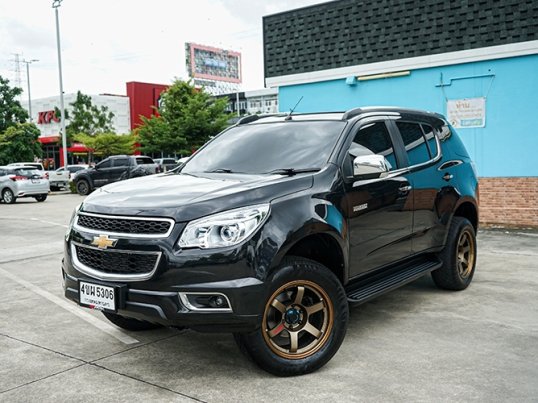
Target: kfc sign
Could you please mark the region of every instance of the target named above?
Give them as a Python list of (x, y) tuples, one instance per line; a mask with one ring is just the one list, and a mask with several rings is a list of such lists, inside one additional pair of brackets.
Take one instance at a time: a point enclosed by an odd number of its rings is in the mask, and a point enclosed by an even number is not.
[(49, 124), (53, 122), (59, 123), (60, 119), (56, 116), (55, 110), (52, 110), (48, 111), (38, 112), (38, 120), (37, 124)]

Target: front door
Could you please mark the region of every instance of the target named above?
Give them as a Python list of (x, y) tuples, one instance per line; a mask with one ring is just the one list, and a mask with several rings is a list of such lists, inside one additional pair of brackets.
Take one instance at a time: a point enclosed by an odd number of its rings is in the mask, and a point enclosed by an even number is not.
[[(354, 277), (409, 256), (412, 252), (411, 238), (413, 219), (413, 207), (410, 195), (411, 187), (401, 155), (396, 152), (386, 121), (378, 118), (362, 122), (355, 134), (344, 161), (343, 172), (346, 178), (345, 183), (344, 209), (349, 223), (350, 261), (350, 276)], [(389, 171), (377, 178), (353, 177), (353, 161), (356, 156), (370, 154), (382, 155)]]

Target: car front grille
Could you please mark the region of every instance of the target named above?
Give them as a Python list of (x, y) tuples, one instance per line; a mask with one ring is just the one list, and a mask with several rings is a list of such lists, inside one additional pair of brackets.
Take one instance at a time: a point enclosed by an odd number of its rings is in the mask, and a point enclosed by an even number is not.
[(152, 218), (124, 217), (100, 215), (95, 214), (79, 213), (77, 219), (77, 225), (83, 229), (90, 230), (90, 232), (95, 232), (113, 234), (124, 234), (134, 236), (140, 236), (163, 237), (168, 235), (171, 230), (174, 220), (162, 218)]
[(74, 244), (75, 257), (81, 265), (87, 272), (91, 271), (90, 275), (94, 273), (108, 275), (114, 275), (135, 276), (151, 274), (156, 268), (160, 258), (160, 252), (141, 252), (126, 250), (100, 250), (96, 248), (78, 244)]

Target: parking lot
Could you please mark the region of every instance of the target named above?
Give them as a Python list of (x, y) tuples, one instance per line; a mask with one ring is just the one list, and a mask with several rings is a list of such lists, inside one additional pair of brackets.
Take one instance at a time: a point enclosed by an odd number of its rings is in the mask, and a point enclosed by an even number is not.
[(536, 401), (538, 392), (538, 232), (485, 230), (478, 235), (479, 253), (477, 270), (471, 287), (462, 293), (437, 290), (428, 276), (403, 288), (351, 310), (350, 324), (344, 344), (333, 360), (316, 373), (296, 378), (277, 378), (260, 370), (240, 353), (230, 334), (202, 334), (187, 330), (164, 329), (137, 333), (120, 330), (105, 320), (100, 313), (81, 308), (63, 298), (60, 269), (65, 231), (73, 208), (84, 199), (80, 195), (52, 194), (43, 204), (31, 199), (21, 199), (12, 205), (0, 204), (0, 401), (10, 402), (87, 401), (205, 401), (209, 402), (292, 401), (500, 401)]

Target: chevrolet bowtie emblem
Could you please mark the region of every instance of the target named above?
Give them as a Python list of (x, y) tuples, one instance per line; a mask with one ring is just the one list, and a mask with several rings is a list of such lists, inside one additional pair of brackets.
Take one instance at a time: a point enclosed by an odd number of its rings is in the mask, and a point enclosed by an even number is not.
[(116, 239), (109, 239), (108, 235), (99, 235), (97, 238), (97, 236), (93, 238), (93, 240), (91, 244), (96, 246), (100, 249), (106, 249), (109, 247), (114, 247), (116, 244), (118, 240)]

